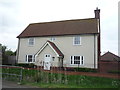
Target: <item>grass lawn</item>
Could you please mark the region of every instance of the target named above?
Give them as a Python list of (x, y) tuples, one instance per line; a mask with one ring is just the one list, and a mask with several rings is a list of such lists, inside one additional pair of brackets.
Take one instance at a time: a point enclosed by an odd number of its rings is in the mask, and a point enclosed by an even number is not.
[(49, 83), (41, 82), (26, 82), (24, 79), (22, 83), (23, 84), (36, 86), (42, 88), (118, 88), (120, 85), (120, 81), (116, 79), (105, 78), (99, 77), (84, 76), (78, 75), (67, 75), (68, 80), (67, 83), (62, 83), (62, 82), (60, 83), (56, 82), (52, 83), (48, 82)]

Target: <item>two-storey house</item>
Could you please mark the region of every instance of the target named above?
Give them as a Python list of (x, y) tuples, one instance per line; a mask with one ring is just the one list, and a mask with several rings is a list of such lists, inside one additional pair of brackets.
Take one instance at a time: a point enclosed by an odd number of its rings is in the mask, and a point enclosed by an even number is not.
[(98, 67), (98, 63), (100, 48), (100, 14), (99, 16), (100, 11), (101, 10), (97, 9), (95, 11), (95, 18), (82, 19), (72, 20), (59, 21), (51, 22), (39, 23), (35, 23), (29, 24), (25, 30), (17, 37), (19, 41), (18, 42), (18, 46), (17, 57), (18, 63), (33, 63), (38, 66), (42, 66), (44, 70), (49, 70), (53, 67), (80, 67), (93, 68), (97, 69)]

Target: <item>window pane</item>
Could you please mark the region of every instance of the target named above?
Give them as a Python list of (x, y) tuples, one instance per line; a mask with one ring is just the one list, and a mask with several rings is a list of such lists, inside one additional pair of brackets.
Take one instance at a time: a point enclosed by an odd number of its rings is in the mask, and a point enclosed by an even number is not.
[(80, 61), (74, 61), (74, 64), (80, 64)]
[(76, 60), (76, 56), (74, 56), (74, 60)]
[(32, 62), (32, 55), (28, 55), (28, 62)]
[(55, 39), (55, 37), (51, 37), (51, 41), (54, 41)]
[(74, 64), (80, 64), (80, 56), (74, 56)]
[(80, 38), (81, 37), (78, 36), (74, 37), (74, 43), (75, 45), (79, 45), (80, 43)]
[(34, 45), (34, 38), (29, 38), (29, 45)]
[(50, 57), (50, 55), (47, 56)]

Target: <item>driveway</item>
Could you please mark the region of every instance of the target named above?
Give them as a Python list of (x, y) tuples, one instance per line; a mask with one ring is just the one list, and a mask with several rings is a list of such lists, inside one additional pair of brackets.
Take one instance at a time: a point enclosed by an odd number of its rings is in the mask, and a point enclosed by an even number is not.
[(2, 83), (0, 79), (0, 85), (2, 85), (2, 88), (37, 88), (39, 87), (25, 85), (19, 85), (18, 83), (9, 81), (2, 81)]

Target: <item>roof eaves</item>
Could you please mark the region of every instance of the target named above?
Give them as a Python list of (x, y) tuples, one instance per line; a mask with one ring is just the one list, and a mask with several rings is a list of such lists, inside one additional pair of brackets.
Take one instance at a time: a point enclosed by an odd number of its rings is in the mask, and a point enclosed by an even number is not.
[(43, 37), (56, 36), (62, 36), (75, 35), (80, 35), (93, 34), (100, 34), (98, 33), (84, 33), (78, 34), (80, 33), (76, 34), (61, 34), (49, 35), (40, 35), (36, 36), (38, 35), (26, 36), (17, 36), (17, 38), (23, 38), (36, 37)]

